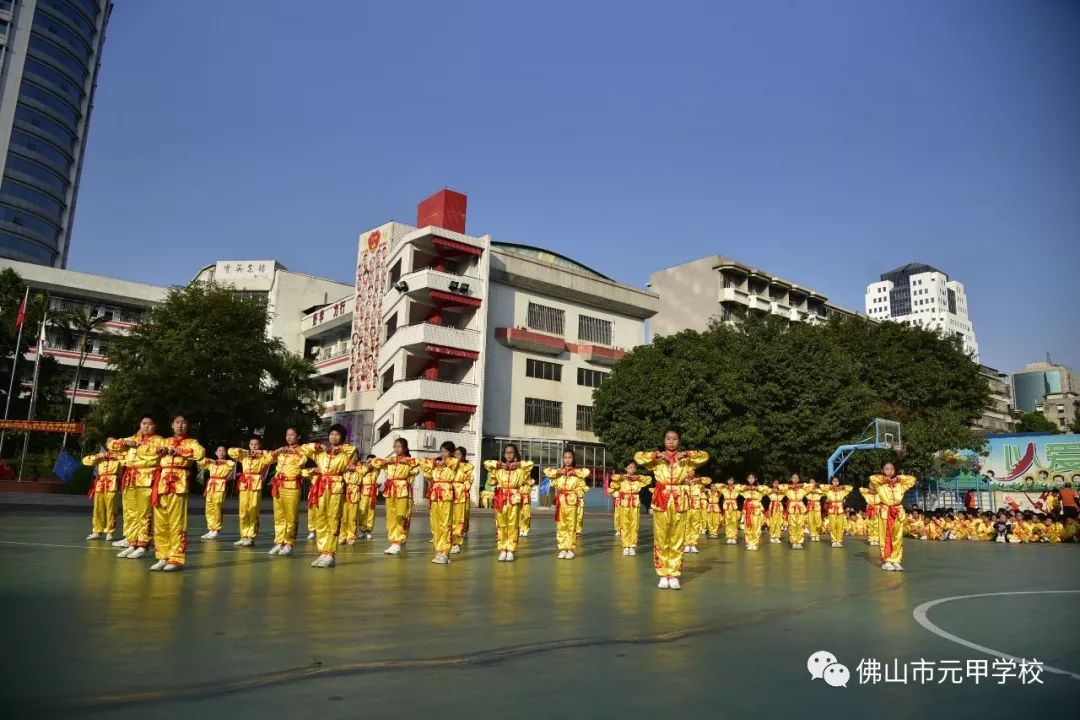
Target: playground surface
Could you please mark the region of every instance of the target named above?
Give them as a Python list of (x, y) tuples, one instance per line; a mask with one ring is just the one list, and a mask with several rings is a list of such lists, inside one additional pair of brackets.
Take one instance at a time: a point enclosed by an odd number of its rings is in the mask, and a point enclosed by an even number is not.
[[(872, 706), (877, 717), (1002, 717), (1074, 706), (1080, 686), (1080, 639), (1075, 612), (1080, 602), (1080, 547), (1073, 545), (1002, 546), (989, 543), (907, 541), (906, 573), (882, 573), (866, 540), (849, 539), (841, 549), (810, 542), (802, 552), (766, 543), (758, 552), (703, 539), (700, 554), (686, 557), (682, 591), (659, 591), (651, 565), (651, 523), (644, 518), (639, 556), (623, 557), (605, 514), (589, 515), (578, 559), (557, 560), (551, 516), (538, 513), (514, 563), (496, 563), (491, 517), (475, 518), (465, 552), (449, 566), (432, 565), (426, 516), (416, 517), (407, 557), (384, 557), (384, 537), (341, 549), (336, 569), (312, 570), (313, 544), (300, 541), (295, 558), (268, 557), (268, 517), (255, 549), (235, 547), (235, 515), (218, 541), (201, 541), (202, 515), (191, 515), (189, 566), (179, 574), (151, 573), (148, 561), (120, 560), (104, 542), (85, 542), (87, 518), (69, 511), (0, 509), (0, 631), (4, 637), (2, 705), (8, 717), (164, 718), (281, 716), (302, 718), (505, 717), (654, 718), (666, 713), (723, 714), (734, 717), (826, 716)], [(828, 651), (851, 675), (845, 688), (810, 677), (806, 660), (818, 650)], [(908, 682), (884, 682), (885, 666), (908, 672)], [(1019, 659), (1038, 660), (1042, 671), (1019, 676)], [(1007, 667), (980, 646), (1016, 657), (1011, 676)], [(880, 663), (882, 676), (873, 682), (871, 660)], [(987, 661), (988, 677), (978, 678), (979, 661)]]

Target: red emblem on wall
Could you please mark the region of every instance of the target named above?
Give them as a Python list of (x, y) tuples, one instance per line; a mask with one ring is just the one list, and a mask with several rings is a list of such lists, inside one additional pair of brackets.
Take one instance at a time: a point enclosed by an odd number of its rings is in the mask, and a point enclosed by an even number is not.
[(374, 230), (368, 235), (367, 244), (369, 251), (375, 251), (379, 245), (381, 240), (381, 234), (379, 230)]

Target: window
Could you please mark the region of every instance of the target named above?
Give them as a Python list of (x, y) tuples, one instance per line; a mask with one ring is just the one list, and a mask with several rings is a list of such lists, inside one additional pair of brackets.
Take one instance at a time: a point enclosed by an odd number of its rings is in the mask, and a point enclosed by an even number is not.
[[(39, 0), (38, 5), (48, 8), (67, 18), (92, 38), (94, 31), (94, 26), (80, 13), (76, 11), (65, 3), (58, 0)], [(0, 7), (5, 3), (0, 2)]]
[(564, 335), (565, 310), (550, 307), (530, 302), (527, 311), (527, 326), (532, 329), (558, 335)]
[(526, 361), (526, 375), (529, 377), (560, 382), (561, 376), (562, 365), (555, 363), (528, 358)]
[[(52, 59), (55, 63), (64, 68), (76, 85), (81, 87), (85, 81), (88, 73), (85, 63), (77, 59), (58, 45), (46, 40), (35, 33), (30, 39), (29, 45), (30, 49)], [(35, 28), (39, 33), (41, 28)]]
[(9, 207), (4, 205), (0, 205), (0, 222), (8, 222), (35, 232), (54, 242), (57, 240), (59, 231), (56, 227), (24, 211)]
[(58, 87), (62, 92), (81, 104), (83, 92), (80, 86), (73, 85), (68, 78), (32, 57), (27, 57), (24, 66), (24, 71)]
[(45, 14), (36, 14), (33, 25), (35, 30), (44, 34), (51, 35), (50, 40), (56, 39), (65, 46), (64, 50), (73, 50), (77, 57), (87, 59), (93, 54), (89, 43), (62, 23), (57, 21)]
[(53, 264), (55, 253), (26, 239), (0, 231), (0, 248), (5, 250), (15, 255), (15, 259), (21, 259), (44, 264)]
[(65, 195), (68, 184), (66, 179), (41, 165), (10, 152), (8, 156), (7, 168), (31, 178), (43, 187), (50, 189), (61, 197)]
[(20, 131), (13, 131), (10, 136), (12, 145), (25, 148), (46, 158), (57, 165), (65, 175), (70, 171), (71, 159), (44, 140), (37, 139)]
[(71, 131), (61, 124), (47, 117), (43, 114), (20, 103), (16, 108), (15, 119), (27, 123), (40, 130), (52, 136), (54, 140), (69, 148), (74, 145), (75, 137)]
[(609, 321), (580, 314), (578, 326), (578, 339), (584, 341), (608, 345), (612, 345), (612, 323)]
[(592, 415), (593, 407), (589, 406), (577, 405), (576, 427), (578, 431), (583, 431), (592, 432)]
[(64, 119), (70, 122), (72, 126), (77, 125), (80, 115), (77, 109), (72, 107), (69, 103), (58, 96), (30, 82), (23, 82), (20, 88), (20, 98), (36, 101), (51, 110)]
[(24, 185), (5, 179), (0, 187), (0, 195), (7, 195), (40, 208), (46, 213), (52, 213), (48, 216), (59, 220), (62, 215), (62, 205), (51, 197)]
[(525, 416), (524, 423), (528, 425), (558, 428), (562, 428), (562, 402), (531, 398), (525, 398)]
[(605, 372), (583, 368), (579, 368), (577, 372), (577, 385), (598, 388), (603, 381), (610, 374)]

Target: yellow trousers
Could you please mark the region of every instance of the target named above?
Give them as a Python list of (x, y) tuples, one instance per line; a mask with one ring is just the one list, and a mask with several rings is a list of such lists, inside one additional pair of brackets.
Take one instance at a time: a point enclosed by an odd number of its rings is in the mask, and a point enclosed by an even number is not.
[(585, 513), (584, 500), (581, 498), (577, 512), (577, 517), (575, 525), (575, 533), (580, 536), (583, 532), (583, 525)]
[(807, 513), (798, 511), (788, 513), (788, 536), (789, 542), (793, 545), (798, 544), (802, 544), (804, 540), (804, 528), (806, 524)]
[(768, 513), (767, 517), (767, 523), (770, 539), (780, 539), (782, 535), (783, 524), (784, 520), (782, 511), (776, 511)]
[(579, 519), (583, 513), (580, 505), (571, 506), (563, 504), (558, 510), (559, 518), (556, 524), (556, 536), (559, 551), (574, 551), (577, 547), (577, 538)]
[(432, 501), (429, 510), (429, 518), (433, 541), (434, 549), (437, 554), (444, 554), (449, 553), (452, 543), (452, 509), (453, 503), (449, 501)]
[(464, 507), (463, 537), (469, 532), (471, 516), (471, 510), (472, 504), (471, 497), (467, 496), (463, 503)]
[(663, 512), (653, 508), (654, 564), (657, 575), (661, 577), (680, 577), (683, 558), (683, 549), (688, 542), (688, 524), (690, 512), (678, 512), (675, 508), (675, 502), (671, 501)]
[(745, 514), (743, 517), (743, 525), (744, 541), (747, 546), (756, 546), (760, 543), (763, 527), (765, 523), (765, 517), (759, 506), (756, 511), (752, 512), (750, 516), (750, 524), (748, 528), (745, 523)]
[(330, 489), (319, 496), (315, 504), (308, 508), (309, 524), (315, 528), (317, 548), (321, 554), (335, 554), (337, 549), (340, 527), (341, 512), (344, 496), (342, 480), (336, 480), (331, 485)]
[(687, 512), (687, 527), (684, 533), (686, 545), (696, 545), (700, 536), (705, 532), (705, 511), (702, 509), (692, 509)]
[(222, 519), (222, 511), (224, 500), (224, 491), (209, 492), (204, 496), (205, 502), (205, 506), (204, 511), (208, 530), (220, 532), (223, 526)]
[(188, 495), (169, 493), (159, 495), (157, 504), (153, 509), (153, 524), (155, 551), (156, 558), (182, 567), (186, 561)]
[(842, 542), (845, 532), (846, 518), (844, 514), (830, 514), (828, 517), (828, 529), (832, 541), (837, 543)]
[(92, 533), (104, 533), (111, 534), (116, 530), (117, 508), (117, 493), (113, 491), (99, 492), (94, 493), (92, 500)]
[(898, 564), (902, 563), (903, 555), (905, 512), (902, 508), (897, 508), (898, 512), (894, 517), (892, 527), (888, 529), (888, 522), (886, 518), (880, 518), (881, 528), (881, 545), (880, 550), (883, 563), (893, 563)]
[(505, 551), (513, 552), (517, 550), (518, 540), (520, 529), (520, 519), (521, 505), (506, 503), (501, 510), (496, 510), (495, 515), (497, 539), (497, 548), (500, 552)]
[(810, 510), (808, 513), (808, 525), (811, 538), (817, 538), (821, 535), (823, 527), (823, 522), (821, 514), (819, 510)]
[(387, 536), (390, 543), (403, 544), (407, 541), (410, 527), (413, 503), (412, 498), (407, 497), (403, 498), (386, 498), (386, 516)]
[(451, 531), (452, 535), (451, 541), (452, 545), (462, 545), (466, 528), (466, 520), (470, 503), (468, 500), (452, 503)]
[(640, 510), (636, 507), (631, 507), (627, 508), (621, 508), (622, 530), (621, 537), (623, 548), (635, 548), (638, 543), (639, 530), (640, 524)]
[(519, 526), (519, 531), (529, 532), (531, 529), (532, 509), (531, 504), (528, 500), (527, 495), (523, 497), (523, 501), (520, 507), (518, 528)]
[(623, 530), (624, 519), (627, 509), (620, 506), (617, 500), (613, 512), (613, 529), (620, 534)]
[(298, 514), (301, 492), (299, 488), (291, 489), (279, 488), (277, 497), (273, 498), (274, 525), (275, 531), (274, 544), (291, 546), (295, 545), (298, 526)]
[(239, 526), (241, 538), (253, 539), (257, 537), (259, 528), (259, 516), (261, 492), (252, 490), (239, 490)]
[(130, 487), (123, 492), (124, 511), (124, 534), (130, 545), (134, 547), (149, 547), (151, 520), (153, 513), (150, 503), (151, 487)]
[(374, 529), (377, 499), (365, 493), (361, 496), (358, 509), (358, 532), (371, 533)]
[(867, 532), (868, 542), (874, 542), (881, 543), (883, 539), (883, 526), (880, 518), (876, 513), (879, 511), (875, 511), (875, 518), (867, 518)]
[(359, 510), (359, 497), (352, 501), (347, 497), (343, 500), (342, 507), (339, 534), (340, 541), (345, 542), (356, 539), (358, 530)]
[(723, 516), (723, 520), (725, 536), (726, 540), (737, 540), (738, 537), (739, 523), (741, 516), (737, 509), (732, 510), (725, 510)]
[(723, 516), (721, 512), (717, 511), (706, 511), (705, 515), (706, 531), (710, 537), (718, 536)]

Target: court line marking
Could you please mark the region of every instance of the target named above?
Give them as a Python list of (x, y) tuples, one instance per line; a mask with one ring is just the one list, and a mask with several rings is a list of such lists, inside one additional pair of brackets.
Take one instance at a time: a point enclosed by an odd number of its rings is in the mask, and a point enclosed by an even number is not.
[[(930, 621), (927, 615), (929, 610), (938, 605), (954, 601), (990, 597), (1025, 595), (1064, 594), (1080, 594), (1080, 590), (1041, 590), (1039, 591), (1019, 591), (973, 594), (941, 598), (922, 603), (914, 609), (913, 614), (915, 621), (925, 629), (938, 636), (978, 652), (990, 655), (994, 657), (1008, 659), (1018, 663), (1027, 660), (1022, 658), (969, 641), (944, 630)], [(1080, 680), (1080, 674), (1043, 664), (1042, 670)]]

